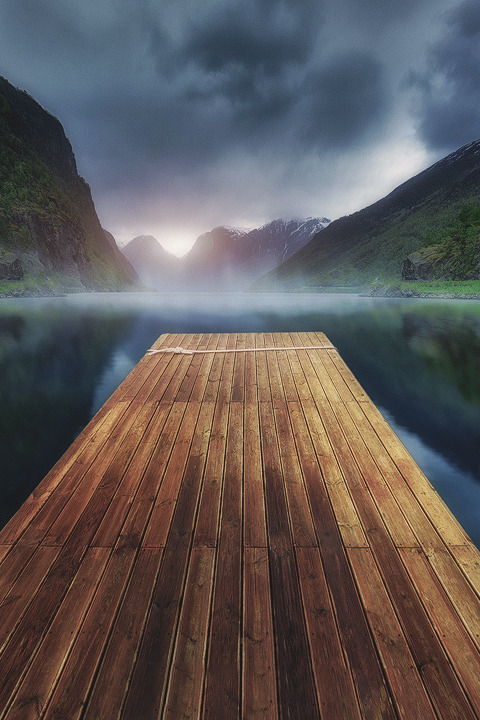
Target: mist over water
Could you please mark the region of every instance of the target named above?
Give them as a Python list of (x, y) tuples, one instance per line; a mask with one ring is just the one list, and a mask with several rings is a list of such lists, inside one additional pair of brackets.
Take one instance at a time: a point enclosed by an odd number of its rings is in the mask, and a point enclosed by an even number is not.
[(32, 491), (98, 409), (162, 333), (324, 331), (365, 388), (474, 541), (480, 546), (480, 304), (474, 301), (413, 300), (364, 298), (353, 295), (273, 294), (136, 294), (75, 295), (62, 298), (0, 301), (0, 524), (4, 524)]

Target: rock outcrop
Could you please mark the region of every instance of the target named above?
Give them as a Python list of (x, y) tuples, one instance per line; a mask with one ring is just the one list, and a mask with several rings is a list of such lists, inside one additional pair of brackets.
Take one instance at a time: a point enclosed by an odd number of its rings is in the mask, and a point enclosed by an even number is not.
[(452, 268), (446, 256), (444, 247), (440, 245), (432, 245), (421, 249), (408, 255), (403, 264), (402, 273), (402, 280), (407, 281), (426, 281), (452, 278)]
[(0, 253), (0, 280), (15, 281), (22, 280), (24, 276), (23, 269), (20, 259), (12, 253)]

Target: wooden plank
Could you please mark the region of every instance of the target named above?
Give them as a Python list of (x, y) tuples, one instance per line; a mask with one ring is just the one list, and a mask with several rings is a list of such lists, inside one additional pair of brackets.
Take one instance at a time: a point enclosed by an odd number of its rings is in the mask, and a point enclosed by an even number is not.
[[(205, 720), (351, 718), (357, 720), (432, 718), (464, 720), (480, 716), (480, 555), (334, 350), (289, 350), (145, 356), (5, 530), (0, 549), (0, 715), (7, 719), (130, 720), (187, 717)], [(217, 350), (331, 344), (323, 333), (164, 334), (155, 347), (187, 346)]]
[(244, 413), (244, 546), (249, 547), (257, 547), (262, 548), (267, 546), (266, 525), (262, 468), (259, 427), (258, 407), (256, 403), (246, 403)]
[[(317, 462), (321, 470), (321, 475), (335, 515), (336, 521), (342, 537), (343, 542), (346, 547), (359, 547), (368, 545), (362, 525), (334, 453), (328, 439), (316, 407), (309, 404), (302, 407), (299, 403), (289, 403), (288, 408), (298, 435), (298, 440), (302, 443), (302, 434), (306, 432), (309, 437), (303, 444), (305, 448), (313, 444), (315, 452), (310, 458), (311, 463)], [(308, 419), (306, 426), (304, 417)]]
[[(467, 634), (451, 604), (448, 600), (422, 551), (415, 549), (401, 549), (400, 553), (406, 568), (415, 585), (438, 636), (439, 641), (447, 654), (466, 692), (474, 711), (473, 713), (463, 695), (456, 696), (451, 693), (442, 704), (442, 694), (448, 692), (448, 687), (441, 692), (437, 691), (433, 695), (437, 710), (441, 717), (480, 717), (480, 657), (477, 649), (471, 639)], [(435, 679), (438, 684), (445, 681), (443, 676)], [(419, 642), (415, 637), (415, 645)]]
[[(355, 472), (352, 462), (349, 474), (349, 483), (355, 491), (354, 499), (357, 505), (364, 507), (371, 505), (373, 510), (369, 515), (371, 523), (376, 516), (377, 522), (367, 529), (367, 538), (370, 532), (377, 532), (377, 528), (385, 524), (396, 546), (409, 547), (419, 546), (419, 543), (405, 517), (373, 459), (347, 409), (343, 404), (338, 403), (333, 406), (336, 417), (344, 436), (343, 439), (337, 432), (337, 440), (338, 456), (343, 452), (340, 448), (346, 447), (348, 437), (348, 452), (352, 453), (360, 472)], [(328, 409), (324, 407), (324, 413), (329, 415), (329, 425), (331, 429), (334, 422)], [(373, 509), (372, 498), (377, 508)]]
[(20, 545), (18, 544), (13, 546), (3, 546), (8, 548), (8, 553), (0, 565), (0, 602), (3, 602), (4, 597), (7, 595), (10, 589), (36, 550), (36, 546)]
[(167, 537), (184, 473), (200, 409), (200, 404), (191, 402), (187, 404), (169, 461), (156, 497), (155, 504), (153, 508), (145, 534), (143, 545), (153, 547), (164, 547)]
[[(342, 457), (343, 468), (377, 563), (410, 646), (428, 692), (436, 699), (436, 709), (442, 707), (443, 717), (462, 717), (462, 711), (465, 718), (473, 717), (471, 710), (449, 664), (444, 652), (433, 631), (428, 617), (420, 603), (402, 564), (392, 540), (385, 527), (374, 504), (369, 501), (362, 484), (358, 482), (358, 473), (353, 464), (346, 461), (351, 451), (342, 433), (338, 433), (334, 422), (330, 416), (327, 422), (327, 431), (338, 457)], [(354, 438), (349, 436), (349, 443), (355, 445)], [(334, 406), (337, 413), (339, 406)]]
[[(285, 399), (287, 402), (292, 401), (298, 401), (298, 394), (291, 368), (289, 363), (288, 354), (286, 351), (277, 351), (276, 354), (281, 380), (283, 387)], [(274, 345), (277, 347), (288, 347), (293, 344), (289, 335), (282, 333), (275, 333), (273, 336)]]
[[(254, 355), (256, 368), (257, 386), (258, 402), (271, 401), (270, 385), (268, 373), (266, 352), (259, 351), (251, 354)], [(263, 335), (255, 334), (255, 347), (260, 348), (265, 346), (265, 340)]]
[(347, 552), (362, 599), (373, 636), (392, 692), (399, 717), (408, 720), (412, 718), (433, 719), (437, 717), (421, 679), (383, 582), (381, 578), (370, 550), (366, 548), (351, 548)]
[[(152, 496), (155, 491), (148, 482), (153, 474), (153, 470), (145, 476), (150, 467), (150, 462), (158, 446), (158, 454), (156, 458), (155, 479), (161, 474), (161, 469), (168, 458), (168, 438), (173, 442), (175, 427), (180, 420), (182, 405), (170, 407), (153, 403), (155, 409), (151, 421), (146, 429), (141, 442), (137, 447), (133, 457), (123, 476), (115, 494), (99, 525), (91, 544), (95, 546), (114, 546), (119, 538), (123, 544), (139, 545), (146, 521), (139, 525), (132, 520), (139, 520), (138, 507), (139, 501), (143, 510), (150, 510), (153, 503), (153, 498), (148, 504), (144, 498)], [(166, 441), (165, 445), (159, 441), (165, 431)], [(165, 424), (171, 411), (172, 417), (165, 429)], [(148, 490), (144, 487), (149, 485)]]
[[(317, 400), (326, 400), (330, 399), (333, 403), (340, 400), (338, 393), (327, 374), (320, 380), (313, 366), (308, 353), (306, 350), (297, 350), (296, 352), (300, 365), (309, 387), (311, 395)], [(295, 347), (301, 347), (305, 344), (303, 336), (298, 333), (293, 332), (289, 334)]]
[[(257, 386), (256, 353), (252, 352), (245, 353), (245, 402), (246, 406), (253, 404), (257, 405)], [(246, 333), (246, 346), (252, 348), (256, 346), (255, 335), (252, 333)]]
[[(198, 547), (193, 548), (182, 607), (166, 702), (163, 716), (175, 720), (180, 717), (200, 720), (201, 715), (209, 618), (210, 614), (215, 552), (214, 548)], [(92, 720), (96, 720), (96, 716), (92, 716)]]
[(53, 621), (56, 611), (75, 576), (84, 554), (84, 549), (74, 544), (68, 544), (58, 552), (57, 548), (45, 548), (45, 553), (58, 554), (50, 568), (42, 584), (34, 596), (11, 636), (0, 656), (0, 665), (2, 669), (2, 677), (0, 681), (0, 709), (5, 708), (15, 689), (17, 682), (23, 675)]
[(218, 549), (216, 557), (216, 567), (213, 603), (203, 709), (203, 719), (208, 720), (215, 720), (220, 717), (226, 720), (239, 717), (241, 690), (241, 671), (240, 654), (241, 632), (242, 568), (242, 493), (243, 471), (243, 404), (231, 402), (225, 460), (225, 468)]
[(82, 720), (108, 720), (119, 716), (123, 703), (134, 664), (155, 582), (161, 562), (163, 550), (159, 549), (141, 548), (135, 560), (135, 564), (124, 599), (111, 634), (86, 708), (82, 716)]
[(477, 548), (472, 545), (466, 546), (451, 546), (450, 550), (465, 575), (474, 589), (478, 597), (480, 597), (480, 557)]
[[(154, 506), (157, 493), (174, 446), (186, 405), (185, 403), (175, 403), (171, 406), (167, 405), (163, 406), (163, 411), (159, 412), (158, 419), (159, 425), (163, 426), (154, 446), (143, 443), (141, 447), (141, 455), (135, 457), (129, 467), (125, 476), (127, 483), (139, 482), (138, 487), (123, 525), (118, 535), (118, 542), (122, 545), (138, 546), (143, 540), (144, 533), (152, 510)], [(155, 424), (149, 437), (154, 441)], [(147, 459), (146, 467), (140, 464), (143, 458)]]
[[(159, 382), (164, 382), (163, 377), (172, 373), (178, 364), (179, 356), (165, 353), (159, 353), (152, 355), (146, 354), (140, 361), (134, 370), (134, 381), (125, 390), (120, 399), (131, 400), (135, 398), (141, 402), (146, 401), (154, 388)], [(163, 347), (174, 347), (182, 345), (187, 335), (184, 334), (180, 335), (165, 335), (162, 341), (153, 345), (151, 349), (160, 349)]]
[[(223, 404), (229, 403), (231, 398), (233, 373), (235, 361), (235, 353), (229, 352), (224, 355), (224, 359), (220, 381), (218, 392), (218, 403)], [(227, 337), (227, 349), (232, 350), (236, 347), (236, 334), (229, 334)]]
[(480, 650), (480, 599), (465, 579), (463, 574), (450, 554), (444, 550), (437, 550), (428, 552), (428, 560), (453, 605), (475, 644)]
[[(292, 350), (286, 353), (298, 397), (301, 402), (311, 402), (314, 400), (304, 372), (297, 352)], [(285, 347), (295, 347), (295, 344), (290, 333), (281, 333), (282, 345)], [(326, 398), (322, 388), (320, 389), (317, 398)]]
[[(365, 401), (369, 399), (365, 391), (344, 361), (337, 350), (320, 351), (325, 352), (328, 356), (345, 382), (352, 394), (358, 402)], [(327, 337), (322, 332), (316, 332), (312, 335), (316, 339), (316, 344), (331, 344)]]
[(234, 362), (234, 368), (232, 385), (231, 400), (233, 402), (244, 402), (245, 396), (245, 365), (246, 355), (252, 353), (246, 353), (242, 351), (247, 347), (246, 342), (246, 333), (239, 333), (237, 336), (236, 348), (241, 352), (235, 353)]
[[(129, 374), (114, 392), (110, 398), (115, 402), (136, 397), (143, 384), (150, 378), (154, 377), (158, 378), (164, 370), (168, 362), (171, 358), (161, 354), (151, 356), (146, 352)], [(186, 335), (173, 335), (163, 334), (154, 342), (151, 349), (159, 349), (163, 347), (167, 347), (180, 345)]]
[[(285, 401), (285, 395), (282, 381), (279, 369), (276, 352), (269, 351), (265, 353), (266, 357), (271, 399), (275, 407), (277, 402), (284, 403)], [(272, 333), (264, 333), (264, 339), (265, 345), (270, 348), (274, 346), (274, 338)]]
[(115, 434), (107, 442), (103, 452), (99, 454), (56, 519), (43, 540), (43, 544), (59, 546), (63, 545), (71, 529), (85, 510), (90, 502), (97, 504), (103, 496), (114, 494), (118, 485), (136, 450), (152, 417), (155, 407), (150, 404), (124, 414)]
[[(206, 459), (206, 446), (208, 442), (212, 419), (213, 408), (212, 403), (207, 403), (202, 406), (187, 470), (177, 502), (160, 572), (157, 579), (147, 617), (144, 633), (138, 652), (137, 660), (131, 680), (122, 717), (134, 719), (156, 717), (163, 705), (168, 682), (168, 675), (175, 634), (188, 563), (194, 527), (194, 522), (197, 512)], [(151, 667), (155, 666), (155, 675), (152, 679)]]
[(361, 716), (352, 675), (344, 654), (336, 622), (334, 609), (331, 602), (318, 548), (296, 548), (302, 594), (318, 698), (322, 716), (326, 718), (341, 718), (345, 720), (360, 720)]
[(54, 686), (62, 671), (65, 660), (69, 653), (85, 614), (95, 592), (110, 553), (108, 549), (93, 548), (88, 550), (72, 583), (56, 615), (49, 632), (42, 643), (20, 686), (16, 692), (10, 709), (4, 717), (9, 720), (37, 720), (45, 709)]
[(39, 588), (59, 553), (58, 549), (39, 547), (26, 565), (9, 591), (4, 597), (0, 606), (0, 652), (4, 648), (28, 607), (31, 600)]
[(81, 716), (104, 649), (135, 560), (135, 550), (130, 548), (116, 548), (111, 555), (104, 575), (69, 655), (44, 715), (45, 719), (53, 720), (61, 717), (76, 720)]
[[(193, 355), (186, 374), (179, 387), (175, 397), (176, 401), (181, 402), (188, 402), (196, 382), (204, 360), (205, 359), (205, 355), (198, 353)], [(208, 348), (211, 341), (211, 335), (207, 334), (203, 334), (199, 336), (199, 340), (196, 349), (199, 350), (205, 350)]]
[[(194, 546), (216, 546), (217, 542), (224, 472), (224, 462), (226, 446), (226, 442), (230, 405), (226, 400), (226, 396), (230, 394), (221, 390), (231, 385), (233, 370), (233, 361), (223, 364), (221, 375), (216, 377), (214, 385), (218, 396), (213, 423), (202, 491), (194, 539)], [(208, 394), (216, 401), (217, 395)], [(233, 359), (234, 353), (228, 355)]]
[(357, 693), (364, 717), (373, 719), (386, 718), (393, 720), (396, 716), (389, 695), (389, 691), (381, 669), (356, 586), (354, 582), (340, 532), (322, 477), (306, 422), (302, 414), (296, 413), (291, 416), (298, 452), (301, 462), (322, 558), (325, 574), (335, 609), (341, 639), (355, 683)]
[(389, 451), (400, 472), (439, 534), (447, 545), (467, 545), (471, 542), (468, 536), (442, 500), (398, 438), (373, 403), (366, 403), (363, 407), (364, 411), (382, 442)]
[(265, 483), (265, 492), (271, 585), (274, 625), (279, 709), (280, 715), (291, 718), (308, 720), (320, 717), (314, 684), (309, 650), (306, 633), (298, 575), (289, 523), (287, 506), (272, 407), (271, 403), (260, 402), (260, 420), (262, 452)]
[[(206, 402), (216, 402), (222, 373), (223, 365), (226, 355), (220, 352), (214, 354), (213, 362), (210, 369), (203, 399)], [(220, 334), (218, 337), (217, 350), (225, 349), (227, 346), (227, 334)]]
[[(337, 350), (313, 350), (308, 352), (311, 361), (319, 377), (323, 382), (322, 378), (326, 380), (327, 375), (330, 379), (331, 384), (332, 383), (343, 402), (352, 402), (355, 398), (350, 388), (332, 360), (334, 354), (338, 355)], [(318, 337), (318, 333), (306, 333), (306, 336), (312, 345), (325, 344), (329, 344), (328, 339), (324, 340)]]
[(244, 557), (243, 631), (243, 658), (242, 717), (246, 720), (276, 720), (278, 713), (276, 693), (274, 637), (269, 574), (268, 553), (266, 549), (246, 547)]
[[(182, 386), (188, 385), (192, 375), (195, 375), (195, 369), (199, 360), (198, 356), (194, 355), (182, 355), (175, 372), (171, 375), (168, 383), (161, 397), (161, 403), (170, 403), (175, 401), (179, 401), (178, 394)], [(198, 348), (201, 341), (201, 336), (197, 334), (189, 336), (183, 344), (184, 348), (194, 351)], [(158, 384), (152, 393), (152, 399), (159, 399), (158, 395), (160, 392)]]
[(357, 428), (374, 459), (399, 506), (402, 510), (414, 532), (419, 544), (425, 549), (430, 548), (440, 548), (444, 547), (442, 540), (407, 483), (405, 481), (387, 450), (380, 440), (367, 419), (364, 411), (368, 403), (351, 403), (347, 405), (350, 416), (354, 419)]
[[(214, 352), (202, 355), (195, 356), (200, 360), (200, 363), (196, 377), (188, 400), (194, 401), (202, 401), (206, 388), (211, 367), (214, 361), (215, 356)], [(218, 334), (209, 334), (207, 343), (206, 344), (206, 349), (216, 349), (219, 339)], [(187, 400), (187, 398), (183, 397), (179, 394), (179, 400)]]
[(216, 406), (212, 427), (209, 450), (206, 463), (205, 474), (196, 526), (194, 541), (194, 546), (206, 546), (215, 547), (217, 543), (219, 516), (224, 469), (224, 461), (229, 411), (230, 407), (226, 404), (221, 404)]
[(300, 465), (297, 454), (287, 409), (285, 405), (277, 401), (274, 407), (274, 416), (277, 433), (287, 501), (293, 541), (296, 546), (315, 546), (317, 541)]

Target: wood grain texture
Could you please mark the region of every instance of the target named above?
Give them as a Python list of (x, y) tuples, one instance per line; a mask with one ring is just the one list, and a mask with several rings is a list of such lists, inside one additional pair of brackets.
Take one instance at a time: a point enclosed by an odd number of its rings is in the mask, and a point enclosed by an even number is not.
[[(480, 554), (322, 332), (239, 333), (163, 334), (153, 346), (159, 353), (145, 355), (0, 534), (0, 720), (467, 720), (480, 719)], [(191, 350), (189, 355), (163, 352), (178, 345)]]

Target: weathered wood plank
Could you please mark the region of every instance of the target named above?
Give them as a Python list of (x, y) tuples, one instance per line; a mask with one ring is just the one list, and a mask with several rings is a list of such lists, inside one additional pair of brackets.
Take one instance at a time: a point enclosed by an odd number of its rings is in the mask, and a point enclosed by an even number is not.
[[(422, 551), (415, 549), (402, 550), (400, 554), (420, 596), (424, 607), (437, 634), (438, 641), (448, 656), (474, 710), (470, 710), (470, 705), (463, 694), (449, 692), (452, 683), (447, 683), (444, 673), (434, 679), (435, 685), (442, 683), (441, 689), (435, 688), (434, 700), (441, 717), (480, 717), (480, 654), (459, 619)], [(423, 639), (414, 636), (415, 652)], [(428, 673), (437, 669), (431, 659)], [(446, 698), (442, 704), (442, 693)], [(430, 677), (430, 685), (434, 685)], [(444, 690), (443, 682), (446, 686)]]
[[(426, 718), (469, 720), (480, 716), (480, 555), (353, 376), (324, 333), (164, 334), (153, 347), (187, 347), (212, 353), (146, 354), (0, 535), (0, 717), (9, 720), (164, 720), (168, 718), (271, 720), (364, 720)], [(295, 349), (315, 345), (324, 349)]]
[(436, 716), (406, 641), (371, 552), (369, 548), (350, 548), (347, 552), (363, 602), (374, 639), (392, 691), (399, 718), (418, 718), (434, 720)]
[(77, 720), (81, 715), (100, 660), (135, 560), (135, 550), (130, 548), (116, 548), (111, 555), (104, 575), (69, 655), (45, 713), (44, 717), (50, 719), (67, 716), (70, 720)]
[(260, 402), (260, 420), (262, 452), (265, 483), (265, 496), (267, 515), (267, 527), (269, 547), (269, 557), (275, 637), (276, 662), (278, 683), (279, 710), (281, 715), (294, 719), (312, 720), (320, 717), (314, 684), (306, 632), (298, 574), (290, 528), (273, 413), (272, 403)]
[[(173, 649), (180, 604), (187, 570), (194, 529), (194, 521), (197, 512), (206, 462), (206, 450), (212, 426), (213, 403), (205, 403), (202, 407), (197, 425), (184, 481), (181, 487), (165, 549), (162, 565), (155, 586), (151, 603), (148, 611), (145, 628), (129, 689), (123, 714), (124, 718), (156, 718), (164, 702), (168, 681), (169, 662)], [(152, 663), (156, 669), (154, 679), (151, 675)]]
[(388, 449), (401, 474), (419, 502), (440, 536), (447, 545), (469, 545), (471, 541), (466, 533), (452, 514), (393, 431), (374, 404), (369, 402), (362, 406), (363, 410), (383, 443)]
[(14, 705), (5, 717), (9, 720), (37, 720), (44, 711), (70, 651), (89, 605), (99, 583), (110, 553), (110, 549), (100, 548), (91, 548), (87, 552), (73, 581), (56, 615), (49, 632), (46, 636), (15, 695)]
[(231, 402), (230, 409), (227, 445), (226, 449), (224, 482), (219, 539), (216, 557), (216, 570), (204, 699), (203, 716), (205, 720), (215, 720), (220, 717), (227, 720), (239, 717), (241, 690), (241, 671), (240, 654), (241, 632), (242, 568), (242, 497), (243, 467), (243, 403)]
[(113, 628), (86, 708), (82, 716), (82, 720), (108, 720), (119, 716), (127, 690), (129, 680), (131, 676), (155, 582), (161, 562), (163, 550), (159, 549), (141, 548), (135, 560), (135, 564), (124, 599)]
[(187, 463), (189, 453), (200, 409), (200, 403), (188, 403), (186, 407), (167, 467), (157, 494), (155, 502), (144, 537), (143, 545), (153, 547), (163, 547), (166, 542), (177, 499)]
[(242, 717), (246, 720), (275, 720), (278, 716), (275, 670), (275, 653), (274, 648), (275, 638), (272, 615), (268, 554), (266, 548), (254, 548), (246, 547), (244, 559), (243, 635), (243, 712)]
[[(471, 709), (449, 664), (443, 649), (434, 633), (428, 617), (421, 605), (378, 510), (366, 495), (363, 483), (358, 481), (358, 473), (353, 463), (345, 463), (346, 459), (352, 452), (343, 434), (338, 432), (335, 421), (330, 416), (327, 422), (327, 430), (337, 455), (342, 457), (343, 465), (347, 480), (367, 534), (371, 547), (410, 646), (428, 692), (436, 698), (436, 710), (442, 708), (443, 717), (462, 717), (469, 718), (473, 717)], [(352, 437), (348, 442), (353, 443)]]
[(335, 611), (332, 605), (320, 555), (318, 548), (296, 548), (299, 570), (299, 574), (316, 685), (319, 704), (323, 718), (343, 718), (347, 720), (359, 720), (362, 716), (359, 708), (353, 680), (350, 669), (346, 661), (335, 618)]
[(178, 637), (172, 662), (172, 668), (163, 717), (175, 719), (180, 718), (200, 719), (205, 675), (205, 666), (208, 626), (210, 616), (215, 554), (215, 548), (197, 547), (192, 550), (182, 609), (179, 622)]
[(322, 558), (325, 573), (335, 610), (343, 647), (350, 666), (364, 717), (372, 720), (380, 718), (395, 719), (395, 713), (366, 620), (363, 608), (350, 568), (342, 538), (323, 480), (307, 427), (308, 419), (299, 413), (293, 413), (291, 418), (295, 433), (297, 448), (301, 462)]
[(478, 597), (480, 597), (480, 555), (477, 549), (472, 545), (466, 546), (451, 546), (450, 550), (463, 572), (470, 582)]

